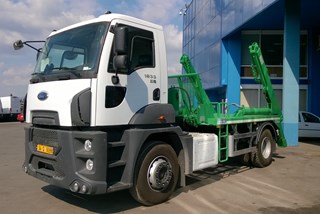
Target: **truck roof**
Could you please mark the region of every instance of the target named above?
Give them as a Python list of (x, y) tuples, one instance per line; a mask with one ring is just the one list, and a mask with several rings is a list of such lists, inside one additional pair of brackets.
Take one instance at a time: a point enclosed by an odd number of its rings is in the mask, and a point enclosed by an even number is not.
[(120, 14), (106, 13), (108, 14), (104, 14), (96, 18), (80, 22), (66, 27), (59, 30), (56, 30), (50, 33), (49, 37), (64, 31), (75, 28), (81, 26), (93, 23), (102, 22), (110, 22), (115, 19), (119, 19), (124, 20), (142, 25), (156, 29), (163, 31), (162, 30), (162, 26), (144, 20), (129, 16)]

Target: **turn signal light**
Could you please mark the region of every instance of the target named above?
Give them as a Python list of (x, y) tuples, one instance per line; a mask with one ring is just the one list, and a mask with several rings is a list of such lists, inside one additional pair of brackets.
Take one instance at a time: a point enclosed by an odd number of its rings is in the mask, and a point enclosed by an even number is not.
[(166, 117), (162, 115), (159, 117), (159, 119), (161, 122), (165, 122), (166, 121)]

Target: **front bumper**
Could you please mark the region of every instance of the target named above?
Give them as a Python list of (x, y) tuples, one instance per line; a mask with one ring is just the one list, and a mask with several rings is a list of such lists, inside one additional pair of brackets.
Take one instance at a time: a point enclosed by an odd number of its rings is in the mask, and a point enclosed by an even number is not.
[[(107, 192), (107, 133), (99, 131), (85, 131), (63, 130), (32, 127), (25, 128), (25, 161), (23, 166), (26, 173), (50, 184), (85, 194), (102, 194)], [(53, 148), (53, 154), (45, 154), (47, 153), (37, 151), (37, 145)], [(92, 148), (89, 152), (84, 149), (84, 144), (86, 140), (90, 140), (92, 143)], [(89, 159), (93, 162), (93, 169), (89, 171), (86, 167), (86, 164)]]

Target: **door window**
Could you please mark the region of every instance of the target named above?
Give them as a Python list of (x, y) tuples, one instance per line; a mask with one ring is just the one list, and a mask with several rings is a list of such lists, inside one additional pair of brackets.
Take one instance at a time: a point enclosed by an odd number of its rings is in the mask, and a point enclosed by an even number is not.
[(311, 114), (307, 113), (302, 113), (302, 115), (304, 119), (305, 122), (310, 123), (320, 123), (320, 119), (317, 117)]
[[(128, 48), (127, 52), (129, 61), (128, 64), (128, 69), (118, 70), (118, 73), (129, 74), (141, 68), (151, 67), (155, 67), (154, 44), (154, 36), (152, 32), (138, 28), (130, 26), (126, 26), (128, 29), (128, 36), (127, 34), (128, 42)], [(108, 72), (114, 73), (115, 71), (113, 67), (113, 57), (116, 56), (112, 47), (112, 51), (110, 55)], [(119, 27), (125, 25), (118, 25)]]

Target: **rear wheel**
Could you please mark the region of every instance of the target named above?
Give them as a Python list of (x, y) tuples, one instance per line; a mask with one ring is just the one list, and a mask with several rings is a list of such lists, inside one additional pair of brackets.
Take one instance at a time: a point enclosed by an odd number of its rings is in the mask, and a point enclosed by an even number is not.
[(138, 159), (136, 167), (133, 187), (129, 190), (134, 199), (143, 204), (148, 206), (158, 204), (163, 202), (167, 200), (171, 195), (175, 189), (177, 183), (179, 172), (179, 167), (177, 157), (175, 152), (171, 146), (162, 142), (153, 142), (143, 151)]
[(247, 153), (245, 154), (240, 156), (240, 159), (242, 163), (243, 164), (247, 166), (251, 166), (251, 153)]
[(251, 154), (251, 159), (252, 163), (254, 166), (262, 168), (268, 166), (272, 163), (272, 155), (274, 151), (275, 146), (275, 142), (270, 130), (268, 129), (264, 129), (261, 134), (257, 145), (257, 151)]

